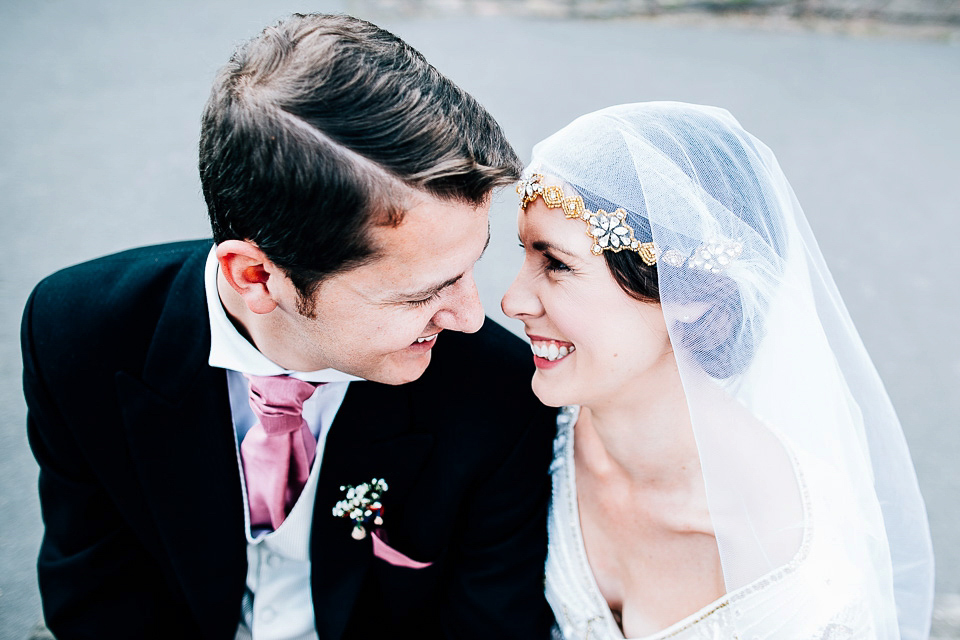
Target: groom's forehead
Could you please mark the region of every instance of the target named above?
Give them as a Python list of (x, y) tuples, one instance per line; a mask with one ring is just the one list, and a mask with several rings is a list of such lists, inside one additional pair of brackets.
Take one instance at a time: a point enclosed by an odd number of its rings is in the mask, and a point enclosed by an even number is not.
[(436, 262), (477, 247), (482, 250), (489, 241), (488, 215), (490, 204), (489, 199), (480, 204), (443, 200), (430, 196), (422, 196), (406, 209), (398, 224), (373, 226), (369, 231), (369, 238), (376, 252), (378, 263), (403, 262), (411, 267)]
[(394, 227), (379, 227), (372, 230), (371, 237), (376, 253), (371, 261), (345, 274), (355, 290), (369, 300), (387, 302), (425, 298), (453, 284), (470, 271), (490, 243), (490, 228), (487, 214), (488, 206), (477, 206), (460, 203), (443, 203), (438, 207), (422, 207), (408, 213), (400, 224)]

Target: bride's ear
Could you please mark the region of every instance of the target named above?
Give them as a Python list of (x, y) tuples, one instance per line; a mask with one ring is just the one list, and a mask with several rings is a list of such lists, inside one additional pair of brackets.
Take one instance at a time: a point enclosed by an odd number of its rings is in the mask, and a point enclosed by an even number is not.
[(281, 270), (269, 260), (263, 252), (251, 242), (238, 240), (228, 240), (216, 245), (216, 257), (220, 266), (220, 270), (229, 286), (241, 297), (244, 303), (251, 312), (259, 314), (271, 313), (278, 305), (272, 290), (277, 290), (276, 282), (271, 282), (271, 277), (275, 280), (283, 277)]

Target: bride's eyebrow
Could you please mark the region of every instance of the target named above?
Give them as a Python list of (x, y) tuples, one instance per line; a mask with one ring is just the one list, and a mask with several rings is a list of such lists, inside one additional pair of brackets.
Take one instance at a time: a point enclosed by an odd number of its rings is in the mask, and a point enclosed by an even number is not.
[(533, 242), (531, 246), (537, 251), (542, 252), (552, 251), (556, 253), (561, 253), (573, 258), (577, 257), (575, 253), (551, 242), (543, 240), (538, 240)]

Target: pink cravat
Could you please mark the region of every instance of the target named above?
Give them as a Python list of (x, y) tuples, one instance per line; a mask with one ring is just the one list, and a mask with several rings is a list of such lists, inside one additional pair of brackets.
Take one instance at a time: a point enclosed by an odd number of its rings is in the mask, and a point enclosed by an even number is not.
[(302, 415), (303, 403), (312, 396), (318, 384), (304, 381), (286, 376), (258, 376), (244, 374), (250, 385), (250, 404), (259, 421), (245, 435), (240, 447), (249, 505), (251, 527), (270, 527), (277, 530), (299, 496), (308, 477), (316, 452), (317, 442)]

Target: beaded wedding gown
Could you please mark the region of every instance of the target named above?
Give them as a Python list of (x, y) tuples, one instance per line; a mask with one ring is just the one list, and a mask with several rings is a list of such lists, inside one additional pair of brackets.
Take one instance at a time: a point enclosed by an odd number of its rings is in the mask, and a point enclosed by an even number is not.
[[(829, 489), (829, 479), (802, 465), (794, 457), (794, 468), (801, 491), (805, 524), (802, 543), (793, 560), (652, 635), (646, 636), (641, 640), (747, 639), (858, 639), (875, 638), (855, 581), (855, 571), (845, 572), (845, 560), (831, 550), (828, 505), (819, 504), (812, 497), (822, 497), (821, 489)], [(546, 567), (546, 594), (557, 621), (553, 637), (568, 640), (623, 640), (624, 636), (598, 587), (588, 562), (580, 526), (574, 462), (574, 428), (579, 412), (579, 407), (564, 407), (559, 414), (553, 466), (553, 495), (549, 515), (549, 549)]]

